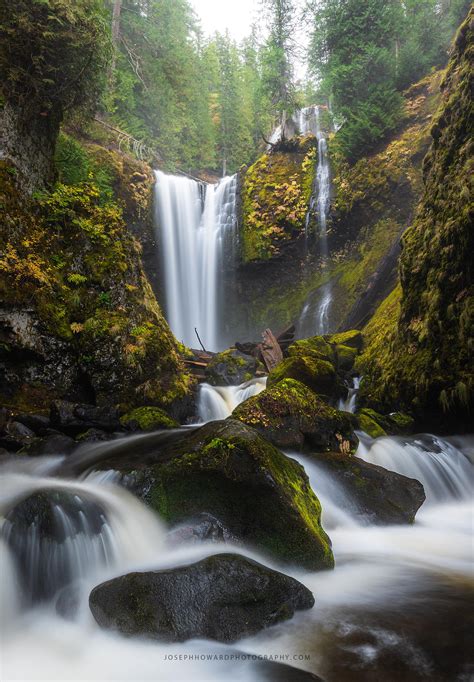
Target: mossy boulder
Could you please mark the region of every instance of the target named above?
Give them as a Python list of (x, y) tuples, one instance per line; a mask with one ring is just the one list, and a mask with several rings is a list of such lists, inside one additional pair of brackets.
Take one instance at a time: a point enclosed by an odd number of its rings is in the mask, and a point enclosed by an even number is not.
[(303, 356), (308, 357), (313, 357), (318, 359), (322, 359), (334, 364), (335, 360), (335, 355), (334, 348), (324, 337), (319, 335), (304, 339), (297, 340), (290, 345), (288, 349), (288, 355), (291, 357)]
[(238, 385), (250, 380), (254, 377), (257, 370), (263, 367), (258, 360), (235, 349), (232, 348), (215, 355), (209, 363), (206, 369), (206, 377), (209, 384), (216, 386), (221, 385)]
[(342, 383), (337, 375), (333, 366), (330, 362), (315, 357), (299, 356), (293, 356), (284, 360), (275, 367), (268, 376), (267, 386), (270, 388), (274, 386), (284, 379), (293, 379), (305, 385), (316, 393), (326, 396), (328, 398), (335, 398), (344, 396), (346, 391)]
[(154, 464), (144, 465), (142, 460), (128, 466), (127, 473), (135, 472), (136, 482), (134, 491), (170, 524), (181, 523), (205, 512), (220, 520), (233, 536), (283, 562), (294, 564), (313, 570), (331, 568), (334, 562), (329, 539), (320, 524), (321, 506), (311, 488), (303, 468), (267, 441), (254, 429), (237, 420), (229, 419), (209, 423), (167, 448), (161, 449)]
[(372, 523), (387, 524), (413, 523), (416, 513), (425, 500), (423, 485), (418, 481), (388, 470), (380, 466), (368, 463), (356, 457), (349, 456), (339, 453), (317, 453), (309, 456), (315, 463), (336, 478), (337, 482), (347, 490), (348, 496), (354, 512)]
[(342, 345), (354, 349), (359, 352), (362, 350), (363, 344), (363, 338), (362, 333), (358, 330), (351, 330), (331, 335), (329, 338), (330, 342), (336, 345)]
[(137, 430), (146, 431), (178, 427), (179, 423), (168, 415), (165, 411), (159, 408), (151, 406), (147, 406), (134, 409), (121, 417), (120, 420), (122, 426), (130, 430), (137, 431)]
[(100, 626), (128, 635), (145, 636), (172, 642), (198, 638), (229, 642), (255, 634), (265, 628), (292, 617), (296, 610), (312, 608), (314, 601), (312, 593), (297, 580), (240, 555), (223, 553), (205, 558), (193, 564), (160, 570), (126, 574), (98, 585), (91, 592), (89, 602), (92, 613)]
[(342, 372), (349, 372), (353, 369), (358, 353), (357, 349), (351, 347), (343, 344), (338, 344), (335, 349), (337, 360), (337, 368)]
[(353, 429), (357, 427), (357, 420), (348, 413), (332, 408), (305, 385), (293, 379), (284, 379), (275, 385), (271, 386), (256, 396), (248, 399), (234, 410), (233, 417), (255, 428), (278, 447), (301, 449), (305, 447), (311, 447), (320, 450), (337, 450), (350, 451), (356, 448), (358, 441)]
[(362, 409), (357, 415), (359, 422), (361, 430), (373, 438), (383, 437), (387, 435), (386, 431), (374, 417), (372, 414), (374, 411), (367, 409)]

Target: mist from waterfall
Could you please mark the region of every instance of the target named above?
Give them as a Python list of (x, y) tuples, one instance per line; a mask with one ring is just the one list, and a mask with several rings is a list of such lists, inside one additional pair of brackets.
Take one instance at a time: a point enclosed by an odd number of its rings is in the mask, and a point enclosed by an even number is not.
[(222, 276), (224, 272), (233, 266), (236, 241), (236, 199), (237, 175), (226, 177), (216, 184), (206, 185), (187, 177), (170, 175), (156, 170), (155, 200), (156, 222), (161, 253), (164, 280), (166, 317), (175, 336), (188, 346), (195, 347), (197, 343), (195, 327), (207, 350), (217, 351), (224, 348), (222, 305), (226, 297)]

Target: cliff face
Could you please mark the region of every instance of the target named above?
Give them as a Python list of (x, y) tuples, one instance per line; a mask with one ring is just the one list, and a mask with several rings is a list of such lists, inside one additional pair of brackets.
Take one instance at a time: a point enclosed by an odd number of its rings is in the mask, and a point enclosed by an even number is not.
[[(439, 98), (440, 73), (434, 73), (405, 92), (406, 112), (401, 128), (372, 155), (351, 166), (335, 154), (329, 139), (333, 188), (328, 226), (330, 260), (326, 269), (322, 269), (314, 215), (309, 233), (309, 239), (305, 239), (304, 222), (318, 155), (308, 149), (297, 158), (295, 151), (278, 151), (265, 155), (242, 175), (242, 197), (241, 226), (242, 261), (237, 280), (240, 302), (238, 328), (247, 329), (247, 335), (269, 326), (278, 329), (298, 321), (304, 308), (317, 306), (328, 280), (331, 284), (333, 303), (329, 311), (330, 329), (361, 327), (396, 283), (400, 237), (410, 222), (422, 191), (422, 161), (430, 142), (429, 131)], [(291, 212), (293, 194), (298, 194), (303, 207)], [(290, 201), (285, 196), (282, 186), (290, 188)], [(300, 333), (307, 336), (312, 330), (300, 328)], [(289, 212), (297, 217), (296, 221), (287, 220)]]
[(134, 227), (148, 213), (152, 176), (147, 166), (96, 145), (81, 145), (66, 136), (59, 145), (65, 152), (58, 163), (63, 181), (52, 191), (28, 200), (18, 189), (17, 170), (4, 160), (0, 168), (0, 200), (3, 216), (0, 235), (0, 404), (22, 409), (47, 409), (50, 400), (57, 397), (97, 404), (117, 404), (127, 407), (143, 404), (158, 404), (178, 414), (182, 403), (189, 395), (189, 379), (182, 366), (178, 345), (163, 317), (142, 267), (139, 245), (130, 232), (124, 218)]
[(424, 192), (412, 224), (403, 237), (400, 271), (401, 288), (385, 306), (392, 310), (383, 331), (383, 309), (367, 327), (369, 343), (361, 363), (365, 377), (363, 392), (367, 401), (387, 407), (397, 403), (413, 410), (428, 422), (439, 423), (443, 419), (448, 423), (467, 418), (471, 410), (474, 381), (469, 359), (473, 349), (473, 318), (472, 255), (474, 251), (472, 190), (473, 150), (473, 33), (474, 15), (472, 11), (458, 32), (442, 86), (442, 101), (431, 130), (432, 145), (424, 161)]

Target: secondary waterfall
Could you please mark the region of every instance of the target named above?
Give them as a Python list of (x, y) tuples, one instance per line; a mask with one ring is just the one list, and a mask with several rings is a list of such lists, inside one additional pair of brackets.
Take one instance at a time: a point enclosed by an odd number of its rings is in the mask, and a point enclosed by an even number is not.
[(237, 236), (236, 231), (236, 198), (237, 176), (226, 177), (214, 185), (207, 185), (186, 177), (169, 175), (156, 170), (155, 200), (159, 242), (161, 248), (165, 290), (165, 302), (166, 316), (173, 332), (178, 339), (190, 347), (196, 347), (196, 328), (207, 350), (217, 351), (224, 349), (222, 305), (224, 301), (229, 305), (229, 292), (224, 289), (223, 273), (232, 269)]

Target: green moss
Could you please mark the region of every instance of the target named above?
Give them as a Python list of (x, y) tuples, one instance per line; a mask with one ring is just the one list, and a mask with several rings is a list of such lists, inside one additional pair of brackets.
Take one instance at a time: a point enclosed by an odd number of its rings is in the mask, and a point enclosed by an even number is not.
[(363, 345), (363, 340), (362, 333), (358, 330), (351, 330), (340, 333), (334, 334), (329, 337), (330, 342), (337, 345), (341, 345), (360, 351)]
[(169, 521), (175, 523), (204, 511), (214, 515), (231, 528), (237, 524), (246, 535), (249, 542), (281, 560), (315, 568), (332, 568), (333, 559), (329, 540), (320, 525), (321, 507), (309, 484), (304, 471), (297, 462), (288, 458), (252, 430), (233, 420), (208, 424), (175, 450), (173, 460), (153, 468), (154, 483), (148, 497), (149, 503)]
[(357, 416), (360, 424), (360, 428), (366, 433), (373, 438), (383, 437), (387, 435), (386, 431), (384, 430), (376, 420), (374, 420), (369, 411), (365, 410), (361, 410)]
[[(131, 407), (145, 403), (166, 406), (189, 395), (191, 379), (184, 369), (177, 344), (159, 308), (141, 265), (139, 247), (125, 225), (122, 206), (131, 213), (121, 197), (108, 195), (90, 176), (84, 184), (59, 184), (49, 192), (29, 200), (20, 195), (7, 162), (0, 162), (0, 201), (5, 211), (5, 219), (0, 228), (0, 295), (8, 306), (27, 310), (37, 328), (54, 347), (54, 339), (64, 344), (60, 347), (65, 361), (92, 387), (99, 403), (113, 400)], [(53, 396), (77, 389), (65, 386), (58, 359), (51, 356), (41, 363), (53, 365), (47, 370)], [(119, 178), (128, 187), (138, 183), (134, 166), (132, 179), (125, 176), (126, 164), (119, 153), (103, 151), (109, 163), (114, 158), (124, 173)], [(146, 187), (149, 202), (151, 184), (142, 181), (140, 187)], [(131, 197), (129, 188), (126, 194), (132, 204), (138, 191)], [(16, 350), (12, 350), (9, 362), (14, 362)], [(93, 163), (100, 164), (98, 153)]]
[(123, 426), (144, 431), (149, 431), (164, 428), (175, 428), (180, 425), (163, 410), (159, 408), (151, 406), (144, 406), (133, 410), (122, 416), (120, 421)]
[(344, 372), (349, 372), (354, 366), (357, 355), (357, 350), (354, 348), (340, 344), (336, 345), (337, 365), (338, 369)]
[(335, 356), (334, 347), (322, 336), (315, 336), (305, 339), (297, 340), (289, 346), (288, 353), (290, 357), (304, 356), (308, 357), (312, 357), (328, 361), (334, 364)]
[(317, 393), (328, 395), (332, 395), (337, 392), (338, 382), (334, 368), (331, 363), (313, 356), (307, 357), (298, 355), (284, 360), (271, 371), (268, 377), (267, 386), (271, 387), (279, 383), (284, 379), (294, 379), (307, 386)]
[(279, 152), (265, 154), (254, 164), (245, 171), (242, 183), (242, 255), (244, 262), (267, 260), (279, 255), (284, 244), (304, 233), (305, 221), (314, 180), (316, 149), (313, 143), (309, 151)]
[(317, 449), (326, 449), (350, 451), (356, 447), (356, 440), (353, 436), (353, 427), (358, 423), (352, 416), (331, 407), (303, 383), (290, 378), (286, 378), (257, 395), (245, 401), (234, 410), (233, 416), (248, 425), (256, 428), (279, 447), (302, 447), (308, 444)]
[(395, 313), (393, 295), (384, 304), (384, 308), (392, 312), (388, 320), (381, 309), (367, 327), (369, 343), (361, 359), (361, 369), (364, 374), (363, 391), (366, 402), (389, 409), (398, 408), (411, 411), (426, 423), (441, 425), (470, 420), (474, 391), (474, 379), (470, 358), (473, 348), (474, 303), (471, 267), (473, 250), (472, 215), (472, 97), (473, 9), (459, 31), (442, 86), (442, 101), (431, 130), (433, 140), (431, 148), (424, 161), (425, 190), (412, 225), (404, 234), (400, 268), (401, 286), (395, 295), (399, 302)]

